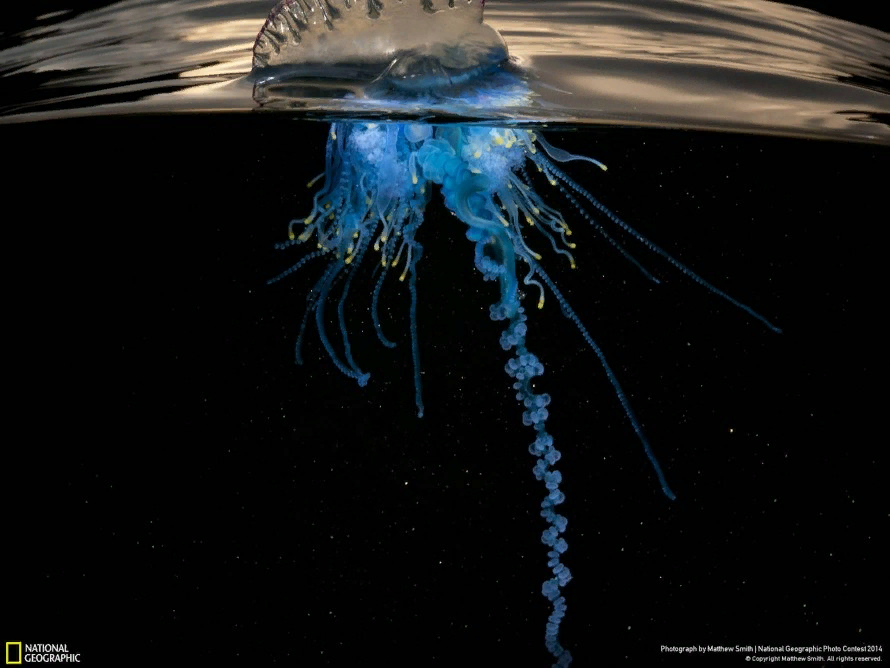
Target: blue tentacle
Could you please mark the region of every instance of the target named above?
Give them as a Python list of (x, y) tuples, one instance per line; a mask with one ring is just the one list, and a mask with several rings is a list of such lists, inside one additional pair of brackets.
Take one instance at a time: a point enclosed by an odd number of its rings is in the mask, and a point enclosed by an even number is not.
[(772, 331), (780, 334), (782, 330), (750, 307), (732, 297), (706, 280), (660, 247), (649, 240), (606, 207), (581, 186), (541, 155), (539, 158), (555, 176), (586, 199), (593, 206), (608, 219), (624, 231), (629, 234), (649, 250), (662, 257), (678, 270), (698, 284), (761, 322)]
[(379, 318), (378, 306), (379, 296), (388, 268), (389, 264), (383, 264), (382, 269), (373, 289), (372, 296), (371, 310), (372, 322), (379, 341), (385, 346), (389, 348), (396, 348), (396, 343), (391, 341), (384, 335)]
[(538, 265), (533, 265), (534, 271), (545, 283), (557, 300), (564, 315), (574, 323), (587, 343), (596, 355), (609, 380), (626, 415), (643, 446), (646, 454), (655, 472), (663, 492), (670, 500), (675, 500), (676, 496), (670, 488), (667, 482), (660, 465), (620, 383), (608, 363), (602, 350), (589, 333), (584, 325), (550, 277)]
[(370, 373), (357, 371), (349, 367), (340, 360), (326, 334), (324, 323), (324, 307), (334, 278), (346, 265), (341, 261), (336, 261), (334, 265), (334, 272), (321, 288), (315, 307), (316, 324), (319, 336), (324, 347), (330, 358), (337, 368), (345, 375), (356, 380), (361, 388), (366, 385), (370, 377)]

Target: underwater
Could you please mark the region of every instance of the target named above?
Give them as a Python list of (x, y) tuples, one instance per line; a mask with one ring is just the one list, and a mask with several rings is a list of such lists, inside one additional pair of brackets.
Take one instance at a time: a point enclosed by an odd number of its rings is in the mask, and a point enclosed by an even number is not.
[(880, 399), (882, 244), (873, 236), (886, 220), (890, 132), (890, 27), (863, 7), (741, 0), (239, 0), (48, 0), (14, 10), (0, 33), (0, 127), (9, 164), (6, 174), (11, 420), (3, 469), (8, 602), (0, 618), (7, 663), (72, 662), (98, 666), (247, 662), (252, 665), (351, 666), (366, 660), (397, 666), (739, 665), (747, 662), (883, 660), (877, 600), (885, 593), (887, 495), (881, 494)]

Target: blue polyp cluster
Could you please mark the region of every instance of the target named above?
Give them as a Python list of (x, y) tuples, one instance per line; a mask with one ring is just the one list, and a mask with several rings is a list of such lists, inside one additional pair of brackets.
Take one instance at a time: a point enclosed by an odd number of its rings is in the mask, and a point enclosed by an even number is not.
[(569, 568), (560, 560), (568, 548), (567, 542), (560, 535), (566, 531), (567, 519), (554, 510), (565, 501), (565, 496), (559, 487), (563, 474), (551, 468), (561, 457), (560, 451), (553, 447), (553, 437), (546, 431), (545, 424), (549, 414), (547, 408), (551, 400), (549, 394), (536, 394), (531, 386), (532, 380), (544, 372), (543, 365), (534, 354), (530, 353), (525, 344), (527, 330), (525, 310), (517, 304), (505, 304), (501, 302), (489, 308), (492, 320), (510, 320), (499, 342), (504, 350), (515, 349), (515, 355), (505, 365), (506, 374), (515, 380), (512, 386), (525, 409), (522, 415), (523, 424), (535, 428), (536, 436), (528, 451), (537, 458), (533, 470), (536, 479), (544, 482), (548, 494), (541, 503), (541, 515), (550, 526), (542, 533), (542, 542), (549, 547), (547, 564), (554, 576), (542, 584), (542, 594), (554, 605), (545, 629), (545, 646), (556, 660), (554, 667), (565, 667), (571, 665), (572, 655), (559, 643), (559, 627), (568, 607), (561, 590), (572, 578)]
[(488, 281), (498, 280), (502, 277), (506, 270), (503, 266), (485, 255), (485, 246), (481, 243), (477, 243), (474, 252), (474, 258), (475, 266), (483, 276), (483, 280)]

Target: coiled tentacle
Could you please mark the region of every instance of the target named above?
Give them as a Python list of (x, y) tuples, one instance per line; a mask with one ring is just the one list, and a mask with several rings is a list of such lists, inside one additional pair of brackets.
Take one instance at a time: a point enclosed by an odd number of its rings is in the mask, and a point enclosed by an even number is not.
[(515, 355), (505, 365), (506, 374), (515, 380), (512, 386), (525, 409), (522, 415), (523, 424), (535, 428), (536, 439), (529, 447), (529, 452), (537, 458), (533, 470), (536, 479), (544, 482), (547, 492), (541, 504), (540, 514), (550, 526), (542, 533), (541, 541), (549, 548), (547, 565), (554, 576), (543, 582), (541, 592), (552, 604), (553, 608), (545, 628), (545, 646), (555, 659), (554, 668), (565, 668), (571, 664), (572, 656), (559, 641), (559, 629), (567, 609), (566, 600), (561, 591), (572, 578), (571, 572), (561, 560), (569, 544), (560, 534), (566, 532), (568, 520), (554, 509), (566, 500), (559, 486), (563, 475), (552, 467), (561, 457), (561, 453), (553, 447), (553, 438), (546, 430), (545, 424), (549, 414), (547, 407), (551, 401), (550, 395), (536, 393), (531, 386), (532, 379), (543, 374), (544, 368), (536, 356), (527, 350), (525, 338), (527, 328), (525, 311), (517, 303), (510, 308), (500, 303), (491, 307), (491, 317), (495, 320), (508, 319), (508, 325), (501, 337), (501, 346), (506, 350), (515, 349)]

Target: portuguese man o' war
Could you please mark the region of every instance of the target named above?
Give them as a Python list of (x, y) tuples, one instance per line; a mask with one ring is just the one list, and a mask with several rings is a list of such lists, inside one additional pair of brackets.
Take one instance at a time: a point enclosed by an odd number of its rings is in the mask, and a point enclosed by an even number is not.
[[(505, 323), (499, 345), (511, 355), (504, 366), (517, 400), (523, 405), (522, 422), (536, 432), (528, 450), (536, 459), (532, 473), (547, 487), (540, 512), (547, 524), (542, 536), (550, 575), (540, 588), (552, 607), (545, 629), (545, 646), (554, 658), (554, 666), (568, 667), (573, 659), (558, 637), (567, 606), (563, 590), (573, 576), (565, 563), (567, 519), (556, 510), (565, 500), (561, 472), (555, 467), (562, 456), (546, 426), (551, 396), (535, 388), (545, 366), (526, 345), (530, 317), (524, 304), (526, 293), (537, 296), (537, 308), (542, 308), (549, 293), (595, 354), (646, 454), (663, 493), (670, 499), (676, 498), (618, 380), (597, 343), (545, 269), (540, 246), (574, 266), (572, 230), (561, 212), (539, 194), (539, 186), (548, 187), (567, 203), (574, 217), (585, 222), (652, 281), (659, 282), (621, 245), (619, 235), (634, 240), (691, 279), (777, 332), (781, 331), (762, 316), (705, 280), (624, 222), (563, 170), (562, 164), (578, 160), (605, 170), (599, 161), (555, 147), (533, 128), (372, 121), (334, 121), (329, 130), (324, 171), (308, 185), (320, 183), (307, 216), (290, 221), (287, 241), (277, 245), (281, 250), (312, 242), (316, 248), (268, 282), (275, 283), (320, 258), (327, 264), (307, 297), (307, 306), (296, 341), (296, 362), (301, 363), (306, 330), (312, 318), (323, 347), (338, 370), (364, 388), (372, 374), (353, 357), (344, 313), (353, 279), (364, 260), (373, 255), (378, 273), (370, 298), (370, 317), (378, 339), (388, 349), (396, 346), (384, 333), (378, 312), (379, 295), (393, 268), (408, 288), (415, 402), (419, 418), (424, 412), (420, 370), (417, 270), (424, 250), (416, 238), (427, 206), (438, 190), (446, 206), (466, 227), (466, 236), (473, 245), (476, 270), (499, 287), (498, 299), (489, 309), (491, 319)], [(400, 91), (428, 95), (468, 94), (508, 57), (500, 36), (482, 23), (482, 1), (453, 0), (439, 10), (428, 0), (351, 1), (317, 0), (284, 0), (273, 11), (256, 41), (253, 64), (258, 78), (275, 78), (283, 68), (316, 76), (321, 66), (371, 66), (378, 77)], [(333, 341), (326, 328), (326, 307), (336, 308), (339, 336)]]

